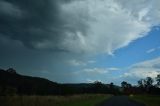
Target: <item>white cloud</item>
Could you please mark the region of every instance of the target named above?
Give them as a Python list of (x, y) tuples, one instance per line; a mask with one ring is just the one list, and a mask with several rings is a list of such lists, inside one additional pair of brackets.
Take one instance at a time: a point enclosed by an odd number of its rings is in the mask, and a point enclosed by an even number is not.
[(130, 67), (128, 72), (124, 73), (121, 77), (132, 78), (130, 79), (134, 78), (136, 79), (139, 78), (137, 79), (149, 77), (155, 78), (157, 75), (158, 74), (160, 74), (160, 57), (150, 60), (142, 62), (135, 64)]
[(97, 62), (93, 60), (89, 60), (88, 63), (93, 64)]
[(76, 60), (69, 60), (68, 63), (73, 66), (86, 66), (87, 64), (85, 62)]
[(91, 64), (93, 64), (97, 61), (91, 60), (85, 61), (73, 59), (66, 62), (69, 63), (67, 64), (74, 66), (85, 66)]
[(153, 48), (148, 50), (147, 49), (146, 53), (151, 53), (155, 51), (157, 49)]
[(87, 68), (81, 71), (84, 71), (82, 72), (93, 74), (104, 74), (108, 73), (108, 70), (104, 68)]
[(92, 68), (85, 68), (79, 71), (73, 73), (78, 75), (81, 74), (86, 74), (90, 76), (95, 75), (103, 75), (113, 71), (121, 70), (118, 68), (113, 67), (109, 68), (103, 68), (96, 67)]
[[(66, 26), (72, 27), (76, 27), (75, 33), (70, 32), (66, 32), (66, 37), (63, 43), (62, 44), (63, 48), (67, 49), (70, 51), (83, 53), (81, 52), (87, 53), (107, 53), (111, 55), (112, 55), (114, 51), (120, 48), (124, 47), (128, 45), (133, 41), (139, 38), (146, 36), (149, 31), (150, 31), (152, 27), (160, 24), (160, 5), (159, 7), (160, 1), (158, 0), (150, 0), (152, 1), (144, 0), (133, 0), (135, 1), (127, 0), (78, 0), (63, 5), (61, 9), (62, 11), (62, 15), (65, 14), (65, 15), (71, 17), (66, 20), (68, 24)], [(76, 26), (80, 26), (84, 27), (85, 25), (85, 31), (80, 28), (82, 27), (78, 27)]]
[(115, 67), (111, 67), (107, 69), (110, 71), (117, 71), (121, 69)]
[(160, 50), (160, 47), (155, 47), (157, 48), (153, 48), (146, 51), (146, 53), (150, 53)]
[(150, 77), (154, 78), (160, 73), (159, 70), (156, 70), (152, 68), (148, 69), (150, 68), (144, 69), (145, 68), (140, 68), (138, 69), (133, 69), (129, 72), (128, 73), (124, 73), (124, 77), (130, 77), (134, 78), (132, 77), (137, 78), (143, 78)]

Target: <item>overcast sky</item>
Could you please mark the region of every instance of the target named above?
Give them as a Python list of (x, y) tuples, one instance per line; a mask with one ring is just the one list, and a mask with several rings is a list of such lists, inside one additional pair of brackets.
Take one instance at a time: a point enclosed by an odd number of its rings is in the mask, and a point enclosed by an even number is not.
[(70, 83), (91, 82), (98, 80), (107, 83), (113, 82), (117, 84), (124, 80), (134, 84), (141, 78), (144, 78), (148, 76), (153, 77), (160, 73), (160, 4), (160, 0), (0, 0), (0, 67), (5, 69), (12, 67), (16, 69), (18, 73), (28, 75), (44, 77), (50, 80), (62, 83)]

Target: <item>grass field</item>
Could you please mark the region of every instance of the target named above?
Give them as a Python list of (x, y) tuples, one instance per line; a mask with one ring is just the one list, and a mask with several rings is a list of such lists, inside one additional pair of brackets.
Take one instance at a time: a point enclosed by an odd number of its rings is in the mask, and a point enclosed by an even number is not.
[(150, 95), (135, 95), (130, 97), (132, 98), (131, 99), (135, 100), (142, 103), (146, 104), (146, 106), (160, 106), (160, 96)]
[(1, 106), (96, 106), (96, 105), (110, 97), (109, 95), (89, 95), (85, 94), (87, 95), (82, 95), (66, 96), (14, 96), (2, 97), (1, 95), (0, 100)]

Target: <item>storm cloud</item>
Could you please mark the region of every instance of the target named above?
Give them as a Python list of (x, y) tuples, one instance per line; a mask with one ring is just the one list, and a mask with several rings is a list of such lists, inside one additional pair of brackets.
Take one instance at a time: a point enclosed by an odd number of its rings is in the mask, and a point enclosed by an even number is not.
[(73, 27), (71, 26), (66, 27), (67, 23), (66, 19), (70, 17), (63, 15), (62, 17), (60, 5), (64, 3), (68, 3), (69, 1), (67, 2), (63, 0), (12, 0), (1, 0), (0, 3), (0, 31), (1, 36), (5, 36), (9, 38), (10, 39), (17, 40), (21, 42), (26, 46), (31, 48), (42, 49), (46, 49), (61, 50), (65, 49), (61, 45), (66, 36), (66, 32), (74, 32), (76, 28), (76, 26)]
[[(160, 24), (160, 15), (158, 15), (160, 9), (159, 6), (152, 6), (159, 3), (159, 0), (154, 0), (151, 2), (145, 2), (145, 4), (141, 4), (146, 0), (137, 0), (133, 2), (122, 0), (123, 1), (111, 0), (50, 0), (0, 0), (0, 36), (3, 36), (13, 40), (18, 40), (24, 45), (30, 48), (46, 50), (61, 51), (66, 51), (80, 53), (102, 53), (113, 54), (114, 51), (127, 45), (133, 41), (144, 36), (149, 32), (151, 27), (155, 26)], [(130, 4), (135, 4), (134, 7)]]

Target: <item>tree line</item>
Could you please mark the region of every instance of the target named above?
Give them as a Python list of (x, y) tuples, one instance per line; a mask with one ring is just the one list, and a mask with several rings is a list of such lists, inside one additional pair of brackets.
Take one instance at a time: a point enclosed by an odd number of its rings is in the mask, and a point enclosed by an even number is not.
[(125, 81), (124, 80), (121, 84), (122, 90), (123, 88), (123, 93), (129, 94), (130, 93), (141, 93), (146, 94), (144, 93), (153, 94), (160, 94), (160, 74), (158, 74), (157, 77), (153, 78), (149, 77), (144, 78), (146, 79), (141, 79), (137, 81), (137, 85), (135, 85), (133, 86)]
[(127, 82), (128, 81), (123, 81), (120, 86), (115, 85), (112, 81), (110, 84), (105, 84), (99, 81), (96, 81), (92, 83), (88, 83), (72, 84), (62, 84), (54, 82), (48, 80), (43, 78), (26, 76), (18, 74), (15, 69), (9, 68), (11, 69), (4, 70), (0, 69), (0, 95), (4, 95), (2, 96), (9, 95), (64, 95), (83, 94), (89, 93), (94, 94), (96, 93), (101, 94), (112, 94), (117, 95), (124, 94), (128, 95), (129, 94), (155, 94), (160, 95), (160, 74), (155, 78), (148, 77), (144, 79), (141, 79), (137, 81), (137, 85), (133, 85)]

